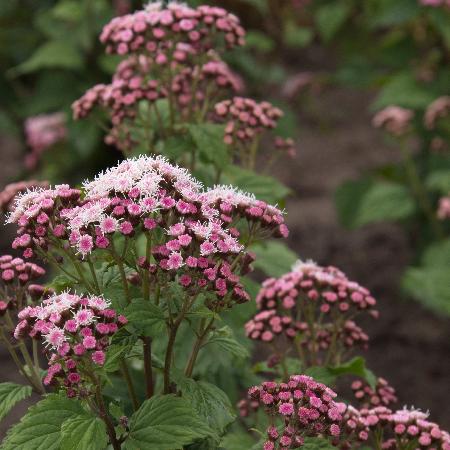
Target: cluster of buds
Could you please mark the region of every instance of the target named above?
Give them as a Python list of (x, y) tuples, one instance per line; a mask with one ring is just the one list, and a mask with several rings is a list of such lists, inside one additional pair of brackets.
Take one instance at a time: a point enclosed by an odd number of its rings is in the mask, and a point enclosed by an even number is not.
[(333, 267), (321, 267), (312, 262), (299, 262), (294, 266), (293, 270), (277, 279), (271, 278), (264, 282), (256, 300), (259, 312), (246, 325), (247, 336), (252, 339), (270, 342), (281, 338), (296, 339), (297, 348), (303, 361), (315, 364), (319, 362), (321, 356), (331, 363), (330, 357), (340, 359), (345, 351), (357, 345), (367, 348), (368, 336), (353, 320), (359, 313), (367, 312), (376, 318), (378, 313), (374, 308), (376, 302), (367, 289), (350, 280), (340, 271)]
[(44, 385), (58, 384), (65, 388), (69, 397), (90, 395), (90, 385), (95, 384), (95, 368), (102, 366), (105, 362), (106, 352), (112, 336), (123, 326), (127, 323), (127, 319), (109, 307), (109, 302), (101, 297), (83, 297), (67, 292), (47, 298), (38, 306), (28, 306), (18, 313), (19, 322), (14, 332), (14, 337), (18, 340), (28, 336), (33, 339), (42, 340), (45, 344), (49, 362), (48, 372), (44, 379)]
[[(344, 431), (349, 438), (341, 447), (345, 449), (355, 448), (360, 444), (364, 445), (365, 441), (372, 441), (380, 448), (391, 450), (400, 450), (413, 448), (419, 450), (450, 450), (450, 434), (442, 429), (436, 424), (428, 420), (428, 414), (418, 410), (405, 408), (394, 412), (385, 406), (378, 406), (370, 409), (366, 408), (358, 410), (349, 406), (344, 414)], [(352, 447), (349, 442), (353, 443)]]
[(424, 119), (425, 126), (429, 129), (434, 129), (437, 123), (440, 119), (445, 117), (449, 115), (450, 111), (450, 96), (443, 96), (438, 98), (429, 105), (428, 106), (425, 112)]
[(385, 379), (380, 377), (377, 381), (376, 385), (374, 389), (362, 380), (357, 380), (352, 383), (351, 387), (355, 397), (364, 408), (368, 408), (380, 406), (384, 406), (386, 407), (398, 401), (395, 390)]
[(22, 308), (28, 294), (33, 300), (37, 300), (43, 296), (46, 291), (44, 287), (38, 284), (29, 284), (45, 274), (45, 270), (36, 264), (27, 262), (20, 258), (15, 258), (10, 255), (2, 255), (0, 258), (0, 268), (1, 278), (0, 291), (2, 296), (0, 299), (0, 316), (4, 315), (7, 310)]
[(25, 162), (28, 168), (33, 169), (36, 165), (44, 151), (61, 141), (65, 140), (67, 134), (65, 113), (58, 113), (38, 115), (39, 116), (30, 117), (26, 120), (24, 125), (27, 144), (31, 148), (32, 152), (28, 154)]
[(377, 113), (374, 117), (372, 122), (374, 127), (383, 129), (395, 136), (402, 136), (406, 134), (410, 127), (411, 121), (413, 118), (414, 114), (412, 110), (393, 105), (388, 107), (387, 107)]
[(123, 16), (115, 18), (105, 26), (100, 37), (101, 42), (105, 44), (107, 52), (122, 55), (139, 52), (147, 54), (160, 64), (170, 63), (172, 54), (168, 55), (169, 49), (173, 54), (176, 50), (176, 44), (181, 42), (191, 46), (197, 55), (201, 55), (212, 48), (216, 48), (222, 44), (227, 48), (243, 45), (245, 33), (237, 18), (222, 8), (204, 5), (194, 8), (175, 2), (171, 2), (166, 6), (161, 2), (150, 3), (144, 10)]
[(31, 181), (22, 181), (14, 183), (8, 184), (0, 193), (0, 210), (5, 214), (9, 213), (12, 209), (14, 204), (14, 200), (17, 195), (22, 193), (32, 188), (47, 188), (49, 185), (47, 181), (29, 180)]
[(52, 189), (39, 189), (29, 190), (18, 196), (17, 196), (15, 205), (8, 218), (8, 223), (16, 223), (18, 226), (17, 235), (12, 244), (13, 249), (22, 249), (24, 258), (30, 258), (35, 254), (35, 250), (39, 252), (46, 252), (50, 246), (57, 244), (67, 236), (67, 229), (63, 219), (61, 217), (61, 212), (79, 203), (80, 191), (69, 187), (68, 185), (59, 185)]
[(296, 150), (295, 144), (293, 139), (289, 138), (284, 138), (277, 136), (275, 139), (274, 143), (275, 145), (275, 149), (279, 152), (286, 154), (288, 157), (293, 159), (296, 155), (297, 151)]
[(437, 215), (440, 220), (450, 219), (450, 194), (449, 196), (443, 197), (439, 200), (439, 205)]
[(271, 419), (272, 424), (275, 418), (283, 421), (283, 429), (281, 430), (271, 424), (267, 430), (267, 440), (263, 446), (264, 450), (285, 449), (299, 448), (303, 445), (305, 436), (312, 437), (316, 436), (327, 437), (333, 441), (339, 439), (341, 432), (341, 422), (343, 418), (340, 406), (333, 399), (336, 395), (332, 390), (310, 377), (303, 375), (292, 375), (287, 383), (265, 382), (260, 385), (249, 389), (248, 394), (250, 399), (257, 400)]

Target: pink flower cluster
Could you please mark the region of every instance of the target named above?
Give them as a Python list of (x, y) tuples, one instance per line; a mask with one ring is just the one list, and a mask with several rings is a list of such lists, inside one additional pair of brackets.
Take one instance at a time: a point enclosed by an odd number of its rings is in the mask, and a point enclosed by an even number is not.
[[(402, 409), (394, 412), (382, 405), (374, 408), (357, 410), (349, 406), (344, 416), (345, 422), (345, 432), (350, 436), (350, 440), (364, 442), (371, 440), (378, 443), (379, 447), (387, 450), (396, 450), (413, 448), (419, 450), (450, 450), (450, 434), (442, 429), (436, 424), (428, 420), (428, 414), (414, 409)], [(358, 443), (353, 441), (353, 446), (347, 444), (342, 448), (353, 448)]]
[(20, 258), (15, 258), (10, 255), (2, 255), (0, 258), (0, 267), (1, 279), (0, 290), (1, 294), (0, 301), (0, 317), (9, 309), (15, 309), (21, 306), (24, 299), (25, 294), (29, 294), (35, 300), (39, 298), (44, 294), (45, 290), (43, 286), (36, 284), (29, 284), (33, 281), (45, 274), (45, 270), (36, 264), (27, 262)]
[(362, 406), (366, 408), (381, 406), (387, 406), (398, 401), (395, 390), (385, 379), (381, 377), (377, 379), (377, 383), (374, 389), (362, 380), (357, 380), (352, 383), (351, 387), (355, 397)]
[(297, 152), (296, 149), (295, 144), (293, 139), (289, 138), (276, 137), (275, 140), (274, 145), (275, 143), (275, 149), (282, 153), (284, 153), (290, 158), (295, 158)]
[(384, 129), (388, 132), (396, 136), (402, 136), (408, 131), (414, 115), (412, 110), (393, 105), (385, 108), (377, 113), (374, 117), (372, 122), (374, 127)]
[(82, 297), (75, 294), (64, 293), (47, 298), (40, 306), (28, 306), (18, 313), (19, 322), (14, 332), (14, 338), (21, 339), (28, 336), (34, 339), (43, 340), (46, 346), (49, 360), (49, 368), (44, 380), (45, 385), (57, 383), (62, 385), (66, 390), (68, 397), (87, 395), (92, 381), (87, 374), (91, 373), (95, 368), (103, 365), (106, 357), (106, 351), (110, 343), (111, 337), (123, 326), (127, 323), (127, 319), (109, 307), (109, 302), (101, 297)]
[(215, 105), (215, 112), (220, 120), (226, 121), (224, 143), (231, 145), (239, 142), (245, 145), (253, 141), (262, 133), (266, 130), (272, 129), (276, 127), (278, 119), (283, 115), (282, 111), (268, 102), (263, 102), (259, 103), (252, 99), (240, 97), (235, 97), (230, 100), (225, 100)]
[(67, 228), (61, 216), (61, 212), (79, 203), (80, 191), (69, 187), (68, 185), (59, 185), (54, 188), (29, 190), (17, 197), (15, 206), (8, 218), (8, 223), (15, 223), (18, 225), (17, 236), (13, 241), (12, 246), (15, 249), (23, 249), (23, 256), (30, 259), (34, 254), (36, 250), (46, 252), (48, 248), (66, 237), (67, 233)]
[(26, 140), (28, 145), (31, 149), (32, 153), (28, 154), (26, 160), (26, 164), (28, 168), (33, 169), (36, 165), (42, 153), (47, 149), (66, 138), (67, 134), (65, 114), (60, 112), (56, 113), (40, 115), (28, 118), (24, 124)]
[(428, 106), (425, 112), (424, 119), (425, 126), (429, 129), (434, 129), (439, 119), (443, 118), (449, 115), (450, 111), (450, 96), (443, 96), (438, 98), (429, 105)]
[(14, 183), (8, 184), (0, 193), (0, 209), (5, 214), (10, 212), (14, 204), (14, 200), (17, 195), (26, 191), (31, 188), (47, 188), (49, 185), (47, 181), (29, 180), (31, 181), (22, 181)]
[(443, 197), (439, 200), (439, 205), (437, 215), (440, 220), (450, 219), (450, 194), (449, 196)]
[(248, 392), (250, 399), (258, 400), (271, 419), (278, 418), (284, 422), (282, 431), (273, 425), (269, 426), (267, 430), (267, 440), (263, 446), (264, 450), (285, 449), (299, 448), (303, 445), (305, 436), (311, 437), (316, 436), (327, 437), (333, 440), (338, 440), (341, 433), (341, 422), (343, 418), (340, 407), (333, 399), (336, 395), (332, 390), (308, 376), (302, 375), (292, 375), (287, 383), (264, 382), (259, 386), (250, 388)]
[(419, 0), (421, 4), (425, 6), (438, 7), (444, 7), (442, 6), (450, 7), (450, 0)]
[(145, 9), (134, 13), (115, 18), (105, 26), (100, 37), (101, 42), (105, 44), (107, 52), (122, 55), (138, 52), (146, 53), (159, 63), (170, 62), (172, 52), (176, 51), (176, 44), (182, 42), (190, 45), (195, 50), (196, 54), (201, 55), (212, 48), (217, 48), (218, 43), (223, 42), (227, 48), (243, 45), (245, 33), (237, 18), (222, 8), (203, 5), (194, 9), (181, 3), (171, 2), (165, 7), (162, 1), (149, 4)]
[(321, 267), (312, 262), (298, 262), (291, 271), (278, 279), (269, 279), (264, 282), (256, 300), (259, 311), (245, 326), (247, 336), (252, 339), (270, 342), (283, 337), (290, 339), (299, 337), (298, 343), (317, 358), (317, 353), (328, 351), (341, 352), (345, 348), (350, 348), (356, 345), (367, 346), (368, 337), (351, 318), (362, 312), (367, 312), (376, 317), (378, 312), (374, 308), (376, 302), (367, 289), (350, 280), (340, 271), (333, 267)]

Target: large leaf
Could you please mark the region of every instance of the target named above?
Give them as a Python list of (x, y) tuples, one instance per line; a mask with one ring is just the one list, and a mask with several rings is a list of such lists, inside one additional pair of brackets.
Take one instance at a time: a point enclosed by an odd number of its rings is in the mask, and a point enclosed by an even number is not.
[(316, 20), (319, 32), (323, 40), (326, 42), (330, 41), (340, 29), (349, 16), (351, 9), (351, 5), (340, 0), (338, 1), (328, 2), (317, 11)]
[(51, 394), (30, 408), (25, 416), (22, 417), (21, 421), (10, 429), (1, 447), (1, 450), (59, 450), (61, 446), (61, 428), (63, 423), (68, 419), (83, 413), (83, 409), (81, 405), (78, 401), (69, 399), (65, 396), (56, 394)]
[(207, 162), (211, 162), (217, 166), (222, 168), (229, 164), (229, 151), (228, 147), (224, 142), (224, 125), (205, 123), (203, 124), (193, 124), (189, 125), (189, 131), (195, 144), (196, 144), (200, 157)]
[(226, 394), (221, 389), (210, 383), (202, 381), (197, 381), (184, 377), (177, 383), (183, 395), (195, 409), (200, 417), (219, 435), (222, 435), (229, 424), (234, 421), (235, 417), (231, 403)]
[(128, 438), (125, 442), (125, 448), (133, 450), (171, 450), (180, 449), (198, 439), (209, 437), (214, 435), (213, 431), (206, 425), (204, 420), (199, 417), (194, 408), (188, 401), (183, 398), (172, 395), (166, 395), (162, 396), (156, 396), (145, 401), (139, 409), (132, 417), (130, 421), (130, 433)]
[(290, 271), (292, 266), (298, 259), (297, 255), (287, 247), (285, 243), (280, 241), (271, 240), (251, 247), (251, 250), (256, 254), (256, 259), (254, 263), (254, 267), (260, 269), (265, 272), (266, 275), (273, 277), (278, 277)]
[(140, 334), (142, 334), (146, 336), (155, 337), (161, 334), (165, 329), (165, 320), (164, 313), (161, 308), (153, 303), (140, 299), (136, 299), (125, 309), (125, 314), (129, 321), (130, 325), (136, 328)]
[(356, 182), (348, 182), (339, 187), (336, 193), (336, 204), (341, 222), (347, 227), (354, 228), (362, 226), (371, 223), (386, 221), (395, 221), (407, 219), (415, 213), (415, 203), (413, 198), (407, 188), (397, 183), (383, 182), (373, 182), (369, 180), (363, 180)]
[(253, 193), (259, 200), (263, 200), (273, 204), (278, 202), (286, 197), (290, 193), (289, 189), (273, 177), (262, 175), (258, 175), (253, 172), (231, 164), (223, 174), (222, 182), (226, 184), (231, 184), (247, 192)]
[(82, 56), (78, 49), (67, 41), (59, 40), (50, 41), (39, 47), (31, 57), (13, 70), (17, 73), (22, 74), (34, 72), (42, 69), (53, 68), (61, 68), (71, 70), (77, 70), (82, 68), (83, 62)]
[(10, 382), (0, 383), (0, 422), (14, 406), (18, 402), (30, 396), (32, 392), (32, 388), (29, 386), (16, 384)]
[(87, 414), (72, 416), (62, 424), (61, 431), (62, 435), (61, 442), (61, 450), (104, 450), (108, 444), (108, 439), (105, 424), (100, 418)]
[(344, 375), (355, 375), (365, 379), (373, 388), (376, 383), (376, 378), (372, 371), (366, 368), (365, 361), (363, 357), (356, 357), (338, 366), (314, 366), (306, 369), (305, 373), (326, 385), (331, 385), (335, 384), (337, 378)]
[(215, 344), (235, 357), (239, 359), (243, 359), (248, 357), (249, 353), (247, 349), (241, 344), (237, 341), (232, 330), (229, 326), (225, 326), (212, 332), (208, 340), (205, 345)]
[(450, 190), (450, 169), (439, 169), (431, 172), (428, 176), (426, 180), (426, 184), (429, 189), (438, 191), (443, 194), (447, 194)]

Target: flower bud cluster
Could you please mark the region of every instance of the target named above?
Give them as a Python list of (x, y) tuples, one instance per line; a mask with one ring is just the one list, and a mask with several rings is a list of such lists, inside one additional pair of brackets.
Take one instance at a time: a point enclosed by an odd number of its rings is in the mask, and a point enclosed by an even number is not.
[(282, 420), (284, 424), (282, 430), (278, 430), (275, 426), (269, 426), (267, 430), (267, 440), (263, 446), (264, 450), (285, 449), (299, 448), (303, 445), (305, 436), (312, 437), (316, 436), (327, 437), (332, 440), (340, 438), (342, 415), (339, 405), (333, 399), (336, 395), (332, 390), (308, 376), (302, 375), (292, 375), (287, 383), (265, 382), (258, 386), (250, 388), (248, 392), (250, 399), (258, 400), (261, 406), (272, 419), (277, 418)]
[(286, 154), (289, 158), (295, 158), (295, 157), (297, 153), (295, 145), (294, 140), (290, 138), (284, 138), (277, 136), (274, 143), (275, 145), (275, 149), (282, 153)]
[(439, 205), (437, 215), (440, 220), (450, 219), (450, 194), (449, 196), (443, 197), (439, 200)]
[(251, 143), (265, 131), (275, 128), (278, 120), (283, 114), (281, 110), (268, 102), (263, 102), (259, 103), (252, 99), (240, 97), (234, 97), (233, 99), (221, 101), (215, 105), (215, 112), (219, 120), (226, 121), (224, 142), (229, 145), (234, 145), (238, 142), (244, 145)]
[(0, 290), (1, 294), (0, 301), (0, 317), (5, 314), (7, 310), (16, 309), (23, 306), (24, 297), (27, 293), (33, 300), (37, 300), (42, 297), (45, 293), (49, 294), (44, 287), (38, 284), (29, 284), (33, 281), (45, 274), (45, 270), (36, 264), (27, 262), (20, 258), (15, 258), (10, 255), (2, 255), (0, 258), (0, 271), (1, 277)]
[(384, 129), (388, 132), (396, 136), (402, 136), (409, 130), (414, 114), (412, 110), (393, 105), (385, 108), (377, 113), (374, 117), (372, 122), (374, 127)]
[(445, 117), (449, 115), (450, 111), (450, 96), (442, 96), (433, 101), (427, 108), (425, 112), (424, 118), (424, 122), (425, 126), (429, 129), (434, 129), (440, 119)]
[(36, 165), (43, 152), (57, 143), (65, 140), (67, 134), (65, 114), (60, 112), (56, 113), (39, 115), (27, 119), (24, 124), (26, 140), (28, 145), (32, 151), (26, 158), (26, 164), (28, 168), (33, 169)]
[(14, 200), (17, 195), (22, 193), (32, 188), (47, 188), (50, 184), (46, 181), (29, 180), (31, 181), (22, 181), (9, 184), (0, 192), (0, 209), (4, 214), (11, 212), (14, 205)]
[(127, 319), (110, 308), (110, 303), (102, 297), (82, 297), (75, 294), (64, 293), (50, 297), (43, 301), (41, 305), (27, 307), (18, 313), (19, 322), (14, 332), (14, 337), (19, 340), (27, 336), (44, 342), (49, 361), (49, 368), (44, 380), (44, 385), (58, 384), (64, 387), (69, 397), (82, 396), (89, 393), (89, 386), (92, 382), (92, 373), (95, 368), (103, 365), (106, 357), (106, 351), (110, 343), (111, 337), (123, 326), (127, 323)]
[(105, 44), (107, 52), (122, 55), (139, 52), (148, 54), (160, 64), (170, 62), (172, 54), (168, 55), (168, 49), (173, 54), (176, 50), (176, 44), (182, 42), (191, 45), (195, 50), (196, 54), (200, 55), (222, 43), (227, 48), (243, 45), (245, 33), (237, 18), (222, 8), (204, 5), (194, 8), (175, 2), (171, 2), (166, 6), (161, 2), (150, 3), (144, 10), (115, 18), (105, 26), (100, 37), (101, 42)]
[(381, 406), (388, 406), (398, 401), (395, 390), (384, 378), (379, 377), (374, 390), (367, 382), (361, 380), (357, 380), (352, 383), (351, 387), (355, 397), (362, 406), (366, 408)]
[(69, 187), (68, 185), (59, 185), (54, 188), (44, 189), (29, 190), (17, 197), (15, 206), (8, 218), (8, 223), (16, 223), (18, 226), (17, 235), (12, 244), (13, 249), (23, 249), (23, 256), (30, 259), (34, 254), (36, 250), (46, 252), (48, 248), (63, 239), (67, 236), (67, 230), (66, 225), (61, 217), (61, 212), (79, 203), (80, 191)]
[(277, 279), (270, 278), (264, 282), (256, 300), (259, 312), (246, 325), (246, 333), (249, 338), (271, 343), (274, 339), (287, 338), (291, 340), (297, 337), (297, 343), (317, 360), (318, 353), (330, 351), (338, 353), (357, 345), (367, 348), (368, 336), (352, 319), (364, 311), (376, 317), (378, 312), (374, 308), (376, 302), (367, 289), (350, 280), (340, 271), (333, 267), (321, 267), (312, 262), (298, 262), (292, 271)]

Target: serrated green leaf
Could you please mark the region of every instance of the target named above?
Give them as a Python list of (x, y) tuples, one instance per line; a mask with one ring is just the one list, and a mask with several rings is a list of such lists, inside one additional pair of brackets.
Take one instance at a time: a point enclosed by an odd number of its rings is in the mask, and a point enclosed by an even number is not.
[(104, 450), (108, 444), (108, 439), (105, 424), (100, 418), (87, 414), (72, 416), (62, 424), (61, 431), (61, 450)]
[(223, 434), (227, 426), (234, 421), (235, 417), (231, 403), (226, 394), (221, 389), (210, 383), (202, 381), (196, 381), (189, 378), (183, 377), (176, 382), (181, 391), (184, 398), (186, 398), (195, 409), (200, 417), (203, 418), (210, 428), (214, 430), (219, 436)]
[(280, 241), (271, 240), (259, 243), (251, 247), (251, 251), (255, 252), (256, 258), (253, 264), (255, 268), (257, 268), (265, 272), (266, 275), (273, 277), (278, 277), (290, 271), (293, 264), (299, 259), (293, 251), (289, 249), (285, 243)]
[(171, 395), (166, 395), (162, 396), (156, 396), (146, 400), (132, 417), (130, 421), (130, 431), (129, 436), (124, 445), (127, 450), (171, 450), (180, 449), (198, 439), (214, 436), (213, 432), (197, 414), (194, 408), (184, 398)]
[(125, 315), (129, 321), (129, 325), (137, 329), (138, 333), (146, 336), (155, 337), (161, 334), (165, 329), (166, 324), (163, 310), (158, 306), (153, 303), (140, 299), (136, 299), (125, 309)]
[(106, 359), (102, 369), (107, 372), (113, 372), (118, 370), (121, 359), (125, 356), (127, 352), (131, 350), (131, 346), (113, 344), (108, 347), (106, 354)]
[(32, 388), (29, 386), (16, 384), (11, 382), (7, 382), (3, 383), (0, 383), (0, 422), (14, 406), (17, 403), (26, 398), (30, 396), (32, 392)]
[(193, 141), (197, 147), (200, 157), (206, 162), (210, 162), (221, 168), (229, 164), (229, 148), (224, 142), (224, 125), (208, 123), (202, 124), (192, 124), (188, 126), (189, 131)]
[(63, 423), (68, 419), (83, 413), (83, 409), (81, 405), (78, 401), (69, 399), (64, 395), (50, 394), (34, 406), (30, 407), (26, 415), (22, 417), (21, 421), (9, 430), (6, 437), (1, 446), (1, 450), (59, 450), (61, 443), (61, 428)]
[(224, 326), (212, 332), (208, 340), (204, 345), (205, 346), (212, 344), (215, 344), (226, 351), (230, 353), (237, 358), (242, 359), (247, 358), (249, 354), (248, 350), (241, 344), (237, 341), (232, 330), (229, 326)]

